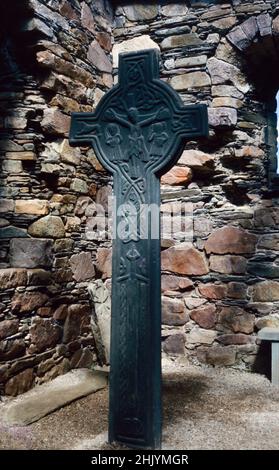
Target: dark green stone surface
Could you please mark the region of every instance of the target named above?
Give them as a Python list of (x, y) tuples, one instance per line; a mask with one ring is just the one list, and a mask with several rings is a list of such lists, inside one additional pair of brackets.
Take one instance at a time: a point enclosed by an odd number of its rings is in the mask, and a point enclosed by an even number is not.
[[(160, 176), (171, 168), (183, 151), (185, 138), (194, 139), (208, 134), (207, 111), (205, 105), (184, 106), (178, 94), (165, 83), (159, 80), (159, 57), (155, 49), (120, 55), (119, 70), (119, 83), (103, 97), (94, 113), (73, 113), (69, 142), (73, 145), (91, 145), (103, 166), (113, 174), (117, 213), (114, 222), (115, 226), (123, 225), (124, 236), (117, 236), (113, 243), (112, 296), (112, 315), (109, 442), (118, 441), (131, 447), (144, 448), (160, 448), (161, 444), (161, 303), (160, 280), (160, 239), (152, 237), (150, 225), (144, 238), (140, 236), (140, 206), (144, 204), (160, 206)], [(132, 205), (135, 209), (135, 216), (138, 221), (137, 231), (125, 230), (129, 225)], [(159, 226), (159, 217), (155, 225)]]

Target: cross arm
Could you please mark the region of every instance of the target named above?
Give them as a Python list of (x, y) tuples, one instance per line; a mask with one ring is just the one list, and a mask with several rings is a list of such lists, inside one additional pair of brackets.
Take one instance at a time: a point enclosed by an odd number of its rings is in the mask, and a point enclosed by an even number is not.
[(72, 113), (71, 120), (71, 124), (69, 137), (69, 141), (71, 145), (87, 145), (91, 143), (99, 134), (99, 126), (97, 123), (97, 119), (94, 113)]
[(173, 131), (179, 136), (187, 139), (191, 139), (197, 137), (208, 137), (208, 120), (207, 105), (198, 105), (188, 106), (184, 108), (182, 107), (176, 111), (174, 117), (172, 127), (173, 125)]

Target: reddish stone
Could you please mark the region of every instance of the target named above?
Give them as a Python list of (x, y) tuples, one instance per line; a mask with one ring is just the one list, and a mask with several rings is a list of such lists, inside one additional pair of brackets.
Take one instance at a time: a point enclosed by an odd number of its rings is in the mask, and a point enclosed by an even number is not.
[(187, 166), (194, 169), (195, 170), (206, 172), (210, 169), (212, 169), (214, 165), (214, 157), (210, 155), (200, 151), (194, 150), (185, 150), (182, 154), (179, 160), (179, 163)]
[(169, 336), (163, 343), (163, 348), (164, 352), (172, 356), (176, 356), (185, 355), (185, 347), (186, 335), (182, 333), (177, 333), (179, 334), (174, 334)]
[(15, 340), (8, 340), (0, 341), (0, 361), (5, 361), (14, 359), (24, 355), (25, 351), (25, 344), (23, 340), (21, 339), (17, 339)]
[(82, 252), (84, 253), (74, 254), (70, 259), (70, 263), (73, 274), (73, 278), (78, 282), (81, 282), (87, 280), (93, 279), (95, 274), (95, 270), (93, 262), (91, 253)]
[(29, 390), (32, 386), (34, 377), (33, 370), (32, 368), (24, 370), (9, 380), (8, 380), (5, 386), (5, 393), (6, 395), (15, 396), (23, 393)]
[(19, 286), (25, 286), (27, 282), (27, 274), (26, 269), (14, 268), (8, 268), (6, 269), (0, 269), (0, 289), (6, 289), (15, 288)]
[(104, 279), (111, 277), (112, 273), (112, 250), (109, 248), (99, 248), (97, 251), (96, 265), (97, 269), (101, 272), (103, 280)]
[(192, 246), (188, 244), (180, 244), (163, 251), (161, 256), (162, 262), (161, 266), (164, 271), (168, 271), (180, 274), (191, 275), (200, 275), (207, 274), (209, 271), (206, 259), (205, 259), (204, 255)]
[(89, 196), (94, 198), (96, 196), (97, 192), (97, 187), (96, 183), (91, 183), (89, 187), (88, 192)]
[(84, 323), (88, 322), (90, 313), (90, 307), (87, 305), (74, 304), (69, 306), (68, 310), (68, 314), (64, 324), (63, 339), (63, 343), (67, 343), (71, 341), (76, 340), (80, 334)]
[(240, 149), (235, 150), (235, 154), (237, 157), (254, 158), (259, 158), (264, 157), (265, 153), (265, 152), (258, 147), (254, 146), (245, 146)]
[(224, 345), (239, 345), (255, 343), (255, 337), (249, 335), (241, 334), (243, 333), (240, 333), (236, 334), (227, 334), (221, 335), (216, 338), (216, 340)]
[(267, 302), (278, 301), (279, 299), (279, 282), (277, 281), (264, 281), (255, 285), (253, 289), (253, 301), (256, 302)]
[(61, 330), (59, 326), (54, 324), (51, 319), (34, 318), (30, 329), (31, 345), (29, 349), (29, 353), (35, 353), (43, 351), (48, 348), (54, 347), (58, 342), (61, 334)]
[(171, 170), (162, 176), (161, 181), (162, 184), (173, 185), (173, 186), (178, 185), (185, 185), (191, 182), (192, 178), (192, 172), (190, 168), (186, 167), (184, 167), (174, 166)]
[(89, 6), (83, 0), (82, 4), (81, 13), (81, 22), (82, 26), (90, 31), (90, 32), (95, 33), (95, 23), (93, 15), (91, 10)]
[(59, 110), (54, 108), (46, 108), (44, 111), (44, 116), (41, 122), (41, 126), (44, 133), (48, 134), (66, 136), (68, 135), (70, 127), (70, 116), (63, 113)]
[(214, 284), (208, 283), (210, 284), (201, 284), (197, 287), (201, 295), (209, 299), (217, 299), (222, 300), (220, 299), (225, 299), (227, 295), (227, 289), (226, 285), (222, 284)]
[(96, 35), (97, 40), (101, 47), (105, 49), (106, 51), (110, 52), (112, 47), (111, 41), (111, 37), (108, 33), (102, 32), (98, 32)]
[(87, 58), (92, 65), (102, 72), (112, 73), (112, 64), (109, 58), (96, 40), (93, 40), (88, 49)]
[(48, 295), (40, 292), (25, 292), (23, 293), (15, 293), (12, 299), (11, 306), (12, 311), (21, 314), (35, 310), (37, 308), (42, 307), (46, 303), (48, 299)]
[(71, 5), (67, 0), (63, 0), (61, 5), (59, 9), (60, 13), (64, 16), (70, 20), (76, 21), (79, 20), (79, 17), (72, 6)]
[(85, 349), (80, 349), (78, 350), (74, 353), (70, 363), (72, 369), (73, 368), (89, 368), (92, 366), (93, 362), (93, 355), (91, 351), (87, 348), (83, 348)]
[(177, 326), (184, 325), (188, 318), (186, 311), (185, 306), (183, 301), (179, 299), (173, 299), (166, 297), (162, 297), (162, 324), (166, 325)]
[(183, 291), (193, 287), (193, 283), (190, 279), (182, 277), (171, 275), (167, 275), (163, 274), (161, 280), (161, 288), (162, 292), (169, 291), (176, 291), (181, 290)]
[(19, 322), (18, 320), (4, 320), (0, 321), (0, 340), (12, 335), (16, 334), (18, 330)]
[(9, 375), (9, 366), (6, 364), (0, 366), (0, 383), (4, 383), (8, 379)]
[(66, 317), (68, 313), (68, 305), (66, 304), (61, 304), (55, 311), (53, 317), (56, 320), (65, 320)]
[(213, 255), (210, 258), (210, 266), (211, 270), (221, 273), (226, 274), (245, 274), (247, 270), (247, 262), (246, 258), (239, 256), (227, 255), (223, 256)]
[(213, 305), (206, 305), (192, 310), (190, 314), (191, 319), (195, 321), (197, 324), (203, 328), (209, 329), (214, 327), (213, 326), (215, 325), (217, 316), (216, 313), (216, 307)]
[(51, 307), (40, 307), (40, 308), (36, 310), (38, 311), (35, 313), (41, 317), (50, 317), (52, 315), (52, 311)]
[(254, 328), (255, 316), (252, 314), (246, 312), (242, 309), (238, 307), (223, 307), (219, 315), (219, 319), (220, 324), (231, 329), (235, 333), (244, 333), (249, 334), (253, 332)]
[(205, 249), (207, 253), (225, 254), (228, 253), (237, 254), (250, 253), (254, 253), (257, 240), (257, 237), (253, 234), (251, 234), (244, 230), (243, 229), (231, 226), (227, 226), (216, 230), (211, 234), (205, 244)]
[(43, 286), (51, 284), (52, 272), (41, 269), (31, 269), (27, 271), (27, 285), (36, 286)]
[(102, 207), (100, 208), (98, 208), (98, 214), (101, 215), (103, 214), (102, 210), (99, 210), (102, 208), (106, 213), (108, 210), (108, 201), (109, 199), (112, 195), (112, 188), (108, 186), (102, 186), (102, 187), (98, 189), (96, 196), (96, 203)]

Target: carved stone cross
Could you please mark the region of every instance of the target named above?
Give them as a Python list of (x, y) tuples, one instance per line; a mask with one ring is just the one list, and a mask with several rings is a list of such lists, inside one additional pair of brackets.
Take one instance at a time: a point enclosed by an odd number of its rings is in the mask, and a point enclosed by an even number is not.
[[(70, 134), (70, 145), (91, 145), (103, 166), (113, 175), (114, 195), (116, 199), (116, 214), (114, 220), (117, 235), (113, 242), (112, 281), (112, 306), (109, 434), (110, 442), (116, 441), (134, 448), (161, 448), (161, 335), (160, 236), (154, 237), (151, 232), (151, 212), (148, 208), (151, 204), (160, 207), (160, 176), (171, 168), (183, 151), (185, 139), (194, 139), (208, 134), (207, 110), (203, 104), (184, 107), (178, 94), (164, 82), (159, 80), (159, 58), (156, 50), (146, 50), (133, 53), (120, 55), (119, 70), (119, 83), (103, 97), (94, 113), (73, 113)], [(135, 229), (131, 231), (129, 220), (134, 209), (137, 222)], [(147, 207), (143, 223), (142, 212), (143, 204)], [(148, 230), (141, 230), (140, 224), (146, 225)]]

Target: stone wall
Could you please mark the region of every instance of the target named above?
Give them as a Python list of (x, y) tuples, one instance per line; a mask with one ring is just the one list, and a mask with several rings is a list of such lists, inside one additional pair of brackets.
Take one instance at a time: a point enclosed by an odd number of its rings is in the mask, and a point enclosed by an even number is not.
[(161, 55), (161, 77), (177, 90), (185, 104), (204, 103), (209, 106), (210, 138), (197, 143), (189, 142), (177, 165), (162, 180), (162, 211), (175, 215), (179, 201), (193, 204), (193, 244), (186, 240), (162, 240), (162, 259), (163, 351), (169, 355), (186, 356), (193, 362), (214, 365), (258, 368), (263, 356), (256, 339), (257, 330), (265, 326), (279, 326), (279, 281), (278, 180), (276, 185), (276, 134), (275, 95), (279, 87), (279, 81), (274, 71), (278, 69), (278, 47), (279, 1), (189, 2), (144, 2), (137, 4), (119, 1), (116, 8), (113, 55), (116, 74), (118, 52), (151, 47), (159, 48)]
[(88, 280), (95, 276), (97, 270), (94, 264), (98, 242), (86, 240), (84, 233), (90, 215), (85, 215), (87, 207), (97, 201), (104, 198), (108, 191), (108, 179), (90, 149), (72, 149), (67, 142), (71, 111), (91, 111), (112, 83), (112, 67), (110, 58), (112, 10), (102, 2), (89, 2), (46, 0), (12, 0), (1, 9), (1, 20), (4, 30), (1, 38), (0, 99), (1, 114), (0, 131), (1, 170), (0, 231), (1, 244), (0, 259), (0, 374), (1, 392), (11, 396), (21, 393), (38, 383), (48, 380), (75, 367), (90, 367), (96, 358), (90, 323), (90, 310), (87, 289)]
[[(92, 111), (105, 92), (117, 78), (117, 57), (119, 52), (155, 47), (161, 51), (161, 78), (169, 82), (179, 93), (185, 104), (205, 103), (209, 106), (210, 136), (198, 143), (189, 141), (177, 165), (162, 180), (162, 211), (174, 218), (180, 201), (193, 211), (193, 241), (177, 237), (162, 239), (163, 351), (168, 355), (186, 357), (193, 362), (241, 367), (254, 367), (262, 355), (256, 340), (256, 331), (265, 325), (279, 325), (279, 231), (278, 184), (276, 180), (276, 135), (275, 94), (279, 86), (274, 70), (278, 70), (279, 1), (187, 2), (112, 2), (101, 0), (11, 0), (0, 13), (4, 33), (1, 37), (0, 108), (0, 156), (2, 165), (0, 213), (0, 381), (2, 394), (15, 395), (75, 367), (91, 367), (98, 355), (90, 324), (90, 308), (87, 288), (90, 280), (98, 279), (98, 298), (102, 300), (101, 285), (110, 286), (110, 241), (89, 239), (85, 233), (97, 203), (106, 203), (111, 181), (89, 148), (76, 149), (70, 148), (67, 141), (71, 111)], [(107, 289), (104, 314), (108, 317)], [(97, 309), (102, 314), (101, 300)]]

